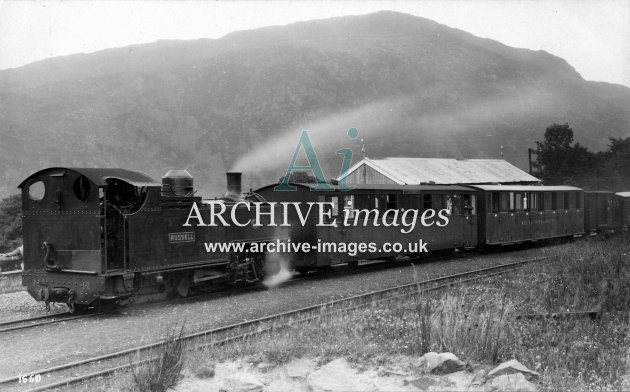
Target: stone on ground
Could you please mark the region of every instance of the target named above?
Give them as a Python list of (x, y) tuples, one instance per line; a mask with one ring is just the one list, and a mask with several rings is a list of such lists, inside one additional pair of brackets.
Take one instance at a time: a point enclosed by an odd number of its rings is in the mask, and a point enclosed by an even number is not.
[(304, 358), (296, 359), (294, 358), (285, 365), (286, 373), (289, 378), (305, 378), (309, 373), (313, 372), (316, 368), (316, 364), (313, 360), (308, 358)]
[(458, 359), (457, 356), (451, 353), (442, 353), (430, 352), (425, 354), (421, 357), (421, 361), (424, 363), (427, 370), (432, 373), (439, 374), (447, 374), (459, 371), (465, 369), (465, 363)]
[(222, 390), (233, 392), (261, 392), (264, 386), (255, 375), (243, 370), (239, 370), (241, 367), (239, 363), (230, 362), (232, 363), (220, 363), (215, 366), (213, 377), (209, 378), (187, 377), (171, 390), (173, 392), (217, 392)]
[(406, 381), (406, 385), (413, 386), (415, 390), (426, 392), (457, 392), (461, 391), (474, 392), (479, 392), (484, 391), (484, 387), (480, 385), (472, 385), (472, 381), (475, 375), (466, 371), (459, 371), (445, 375), (428, 375), (412, 378), (408, 378)]
[(494, 377), (494, 378), (486, 383), (486, 389), (488, 392), (492, 391), (509, 392), (537, 392), (537, 387), (532, 383), (526, 380), (525, 376), (521, 373), (514, 373), (512, 374), (505, 374)]
[(210, 365), (211, 366), (203, 366), (199, 368), (195, 374), (195, 376), (201, 379), (206, 379), (214, 377), (215, 372), (214, 370), (214, 366)]
[(264, 385), (253, 375), (246, 373), (241, 373), (239, 374), (235, 374), (230, 377), (226, 377), (225, 381), (225, 385), (229, 391), (238, 392), (259, 392), (263, 390)]
[(347, 361), (343, 358), (339, 358), (325, 365), (318, 370), (308, 375), (307, 379), (307, 383), (314, 392), (338, 392), (362, 391), (366, 388), (355, 381), (355, 370), (351, 368)]
[(529, 379), (540, 377), (539, 373), (529, 369), (525, 366), (521, 364), (518, 360), (514, 359), (502, 363), (493, 369), (488, 373), (488, 378), (491, 379), (498, 376), (508, 374), (522, 373), (528, 381)]

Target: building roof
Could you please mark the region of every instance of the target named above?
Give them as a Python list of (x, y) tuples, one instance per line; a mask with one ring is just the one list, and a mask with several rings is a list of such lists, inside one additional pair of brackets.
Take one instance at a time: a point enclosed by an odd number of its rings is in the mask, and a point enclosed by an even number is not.
[(508, 184), (506, 185), (472, 185), (473, 188), (477, 188), (486, 191), (506, 191), (525, 192), (548, 191), (581, 191), (582, 189), (577, 187), (569, 186), (549, 186), (527, 185), (516, 185)]
[[(415, 193), (421, 191), (431, 192), (434, 191), (452, 191), (473, 192), (476, 190), (468, 186), (450, 185), (421, 185), (379, 184), (350, 184), (353, 188), (347, 192), (353, 191), (396, 191), (411, 192)], [(314, 188), (319, 185), (315, 183), (290, 183), (291, 186), (307, 188), (314, 191), (320, 191)], [(260, 188), (254, 192), (258, 192), (272, 188), (280, 184), (272, 184)], [(327, 184), (334, 188), (334, 191), (346, 192), (345, 190), (340, 190), (337, 185)], [(320, 192), (333, 192), (323, 190)]]
[(525, 182), (530, 183), (539, 183), (540, 180), (504, 160), (498, 159), (461, 159), (427, 158), (390, 157), (381, 159), (371, 159), (365, 158), (356, 164), (339, 178), (343, 178), (356, 170), (364, 164), (370, 167), (399, 184), (416, 184), (433, 182), (437, 184), (476, 184)]
[(112, 178), (121, 180), (135, 186), (161, 186), (161, 184), (153, 179), (145, 173), (123, 169), (115, 168), (71, 168), (53, 167), (51, 168), (43, 169), (33, 174), (23, 181), (18, 187), (22, 188), (26, 182), (30, 180), (30, 179), (51, 171), (56, 171), (61, 173), (66, 170), (74, 171), (86, 177), (98, 186), (106, 185), (106, 180)]

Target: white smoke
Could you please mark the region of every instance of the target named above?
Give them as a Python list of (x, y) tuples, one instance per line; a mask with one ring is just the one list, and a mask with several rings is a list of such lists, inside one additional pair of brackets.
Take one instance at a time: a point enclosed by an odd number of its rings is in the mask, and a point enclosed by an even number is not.
[(285, 258), (280, 255), (276, 253), (266, 254), (266, 270), (269, 272), (263, 281), (263, 284), (268, 288), (272, 288), (277, 286), (291, 279), (292, 274), (288, 267), (288, 262)]
[[(395, 135), (398, 129), (407, 129), (415, 133), (419, 144), (436, 139), (448, 144), (449, 140), (443, 135), (447, 134), (454, 137), (468, 133), (472, 129), (483, 129), (501, 123), (508, 123), (528, 118), (533, 114), (545, 113), (544, 106), (554, 99), (546, 91), (528, 90), (499, 97), (491, 97), (477, 100), (473, 105), (448, 105), (443, 109), (422, 106), (440, 101), (426, 97), (433, 95), (438, 98), (444, 99), (445, 92), (438, 87), (421, 93), (391, 97), (357, 107), (342, 110), (335, 113), (323, 115), (313, 120), (303, 120), (295, 123), (279, 135), (257, 146), (254, 150), (243, 156), (233, 165), (231, 170), (249, 173), (260, 173), (264, 170), (274, 170), (278, 178), (283, 174), (294, 152), (303, 129), (307, 131), (324, 169), (339, 169), (342, 157), (335, 155), (334, 150), (341, 148), (349, 148), (358, 153), (361, 149), (361, 139), (366, 139), (366, 148), (369, 157), (372, 145), (377, 145), (382, 139)], [(359, 137), (351, 140), (347, 135), (348, 128), (355, 128), (359, 130)], [(328, 173), (330, 178), (338, 176), (338, 171)], [(454, 149), (452, 145), (440, 147), (448, 151)], [(487, 140), (478, 140), (479, 145), (485, 144)]]
[[(301, 134), (305, 130), (309, 132), (309, 137), (316, 149), (334, 146), (333, 151), (339, 148), (350, 147), (360, 148), (360, 139), (370, 135), (376, 135), (394, 121), (406, 107), (402, 106), (410, 101), (408, 97), (400, 97), (386, 99), (356, 108), (346, 110), (295, 126), (259, 146), (253, 151), (240, 158), (233, 166), (231, 170), (245, 172), (252, 171), (256, 172), (262, 169), (283, 169), (287, 166), (296, 147)], [(348, 139), (347, 132), (349, 128), (357, 128), (361, 135), (355, 140)], [(321, 156), (320, 160), (325, 161), (330, 160), (330, 157)]]

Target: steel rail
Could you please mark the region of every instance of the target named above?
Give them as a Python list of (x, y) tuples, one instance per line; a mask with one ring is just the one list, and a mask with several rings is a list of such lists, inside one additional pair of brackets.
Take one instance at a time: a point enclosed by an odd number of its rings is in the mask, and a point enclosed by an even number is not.
[(3, 327), (8, 326), (13, 324), (29, 322), (36, 321), (43, 319), (69, 314), (69, 312), (61, 312), (57, 313), (38, 316), (35, 317), (22, 319), (12, 320), (0, 322), (0, 327)]

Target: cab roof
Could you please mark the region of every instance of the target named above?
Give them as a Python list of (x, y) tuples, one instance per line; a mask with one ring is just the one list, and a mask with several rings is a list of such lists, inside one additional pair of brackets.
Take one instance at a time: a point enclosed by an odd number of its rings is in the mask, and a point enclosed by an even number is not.
[(160, 186), (162, 185), (146, 174), (141, 172), (117, 168), (74, 168), (53, 167), (41, 170), (27, 177), (17, 188), (21, 188), (30, 180), (47, 174), (53, 176), (63, 176), (66, 171), (72, 171), (84, 176), (94, 183), (99, 186), (107, 185), (107, 180), (112, 179), (119, 179), (132, 185), (141, 187), (148, 186)]

